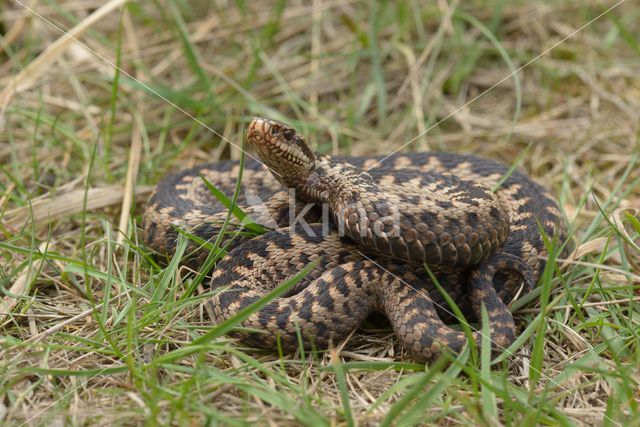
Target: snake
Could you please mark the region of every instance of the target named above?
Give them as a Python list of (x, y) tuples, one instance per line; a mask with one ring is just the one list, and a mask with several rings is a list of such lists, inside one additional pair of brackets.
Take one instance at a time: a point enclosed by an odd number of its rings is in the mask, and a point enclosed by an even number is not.
[[(210, 276), (210, 295), (206, 303), (213, 322), (218, 324), (234, 317), (288, 280), (299, 280), (282, 294), (270, 300), (239, 322), (229, 334), (247, 347), (294, 352), (301, 348), (328, 349), (343, 341), (373, 313), (383, 313), (408, 356), (419, 363), (432, 360), (445, 352), (460, 352), (471, 339), (479, 345), (484, 341), (481, 333), (451, 323), (480, 322), (485, 311), (489, 324), (490, 342), (494, 351), (504, 350), (514, 342), (517, 328), (507, 304), (533, 289), (546, 265), (545, 237), (563, 233), (560, 211), (550, 192), (523, 173), (496, 161), (469, 154), (438, 152), (395, 153), (391, 156), (344, 157), (319, 154), (310, 149), (303, 135), (284, 122), (256, 117), (248, 125), (246, 144), (258, 156), (243, 162), (230, 160), (202, 164), (164, 177), (154, 189), (142, 218), (143, 238), (147, 246), (161, 255), (172, 256), (183, 231), (194, 238), (188, 239), (183, 262), (199, 269), (210, 252), (203, 243), (216, 241), (227, 251)], [(209, 189), (212, 184), (229, 198), (236, 196), (235, 205), (267, 232), (260, 234), (246, 232), (246, 223), (231, 220), (227, 205)], [(462, 317), (455, 315), (450, 303), (454, 303)], [(243, 191), (236, 191), (239, 176)], [(300, 272), (308, 266), (307, 274), (300, 278)]]

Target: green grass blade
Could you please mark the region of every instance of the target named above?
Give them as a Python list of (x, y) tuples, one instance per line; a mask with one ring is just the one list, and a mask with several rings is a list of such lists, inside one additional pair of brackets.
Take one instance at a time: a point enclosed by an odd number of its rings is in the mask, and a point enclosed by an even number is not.
[(482, 411), (485, 419), (490, 424), (497, 424), (499, 420), (495, 393), (485, 384), (492, 384), (491, 369), (491, 363), (492, 343), (489, 317), (484, 303), (481, 304), (482, 318), (481, 358), (481, 370), (480, 374), (482, 379), (481, 390)]
[(419, 396), (424, 393), (424, 389), (443, 369), (446, 365), (447, 361), (447, 357), (440, 357), (431, 365), (426, 373), (418, 374), (419, 378), (413, 386), (405, 393), (403, 397), (396, 402), (389, 410), (379, 425), (382, 427), (390, 426), (394, 424), (398, 421), (397, 419), (404, 410)]
[(340, 360), (337, 355), (334, 357), (332, 357), (333, 361), (332, 366), (334, 367), (334, 371), (339, 392), (345, 419), (348, 426), (351, 427), (356, 425), (354, 420), (350, 402), (349, 393), (347, 386), (346, 375), (345, 371)]
[(257, 234), (265, 234), (268, 230), (256, 222), (230, 199), (225, 194), (219, 190), (209, 181), (203, 175), (199, 175), (212, 195), (214, 195), (218, 201), (231, 211), (234, 216), (241, 221), (241, 224), (248, 229)]
[(228, 332), (239, 323), (246, 319), (255, 312), (263, 308), (273, 300), (283, 294), (294, 286), (318, 265), (320, 259), (316, 259), (309, 264), (303, 269), (268, 293), (262, 298), (246, 307), (228, 319), (212, 328), (209, 332), (205, 334), (193, 341), (194, 346), (206, 343)]
[(316, 259), (299, 272), (278, 286), (263, 297), (239, 311), (233, 316), (213, 327), (208, 332), (193, 340), (188, 347), (183, 348), (171, 351), (157, 358), (153, 362), (154, 365), (160, 365), (169, 362), (171, 362), (207, 348), (206, 345), (216, 338), (221, 336), (227, 333), (237, 325), (248, 318), (252, 314), (258, 311), (293, 287), (318, 265), (320, 259)]
[(454, 315), (459, 322), (467, 338), (467, 343), (471, 350), (472, 358), (474, 359), (477, 352), (477, 345), (474, 338), (470, 323), (466, 319), (463, 313), (448, 293), (440, 284), (438, 280), (431, 270), (428, 265), (425, 264), (425, 268), (432, 282), (448, 305), (448, 309), (452, 311)]

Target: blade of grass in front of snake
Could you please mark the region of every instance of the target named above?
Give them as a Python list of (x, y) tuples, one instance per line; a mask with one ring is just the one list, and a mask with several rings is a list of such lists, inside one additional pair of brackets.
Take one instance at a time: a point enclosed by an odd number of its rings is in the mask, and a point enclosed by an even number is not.
[[(418, 398), (416, 402), (403, 414), (401, 418), (396, 420), (396, 425), (432, 425), (435, 421), (425, 420), (425, 414), (436, 405), (443, 395), (444, 390), (459, 377), (462, 367), (468, 366), (469, 349), (468, 347), (453, 359), (447, 354), (441, 358), (448, 360), (451, 365), (447, 370), (439, 375), (434, 379), (433, 384), (427, 391), (421, 390), (421, 392), (416, 394)], [(433, 414), (436, 420), (440, 418), (440, 414)], [(430, 371), (435, 365), (435, 364), (429, 367)]]
[[(467, 346), (453, 361), (450, 355), (443, 355), (442, 359), (446, 359), (451, 365), (442, 375), (442, 380), (436, 381), (436, 385), (423, 394), (415, 405), (407, 411), (408, 416), (414, 411), (418, 411), (417, 418), (424, 418), (424, 414), (427, 409), (433, 407), (434, 402), (442, 395), (442, 387), (447, 387), (451, 381), (455, 381), (468, 359), (469, 351)], [(389, 400), (394, 396), (405, 393), (405, 390), (412, 390), (415, 384), (423, 379), (421, 375), (411, 375), (402, 377), (390, 387), (381, 394), (378, 397), (368, 408), (368, 413), (379, 411), (381, 406), (388, 404)], [(388, 364), (390, 368), (403, 371), (403, 365), (408, 365), (407, 371), (432, 371), (436, 369), (438, 360), (430, 365), (401, 362), (364, 362), (364, 364), (373, 363), (373, 370), (379, 363), (382, 370), (382, 364)], [(362, 362), (346, 362), (344, 367), (350, 367), (355, 364), (359, 364)], [(424, 409), (420, 414), (420, 408)], [(406, 415), (403, 420), (408, 418)]]
[[(223, 246), (216, 247), (215, 244), (210, 241), (202, 239), (196, 235), (184, 230), (177, 226), (172, 225), (177, 233), (184, 236), (198, 245), (191, 253), (194, 253), (202, 249), (205, 249), (217, 259), (221, 259), (228, 254), (227, 248), (233, 243), (233, 239), (231, 239)], [(219, 233), (233, 236), (231, 237), (244, 236), (253, 237), (257, 234), (253, 232), (245, 232), (240, 229), (236, 229), (232, 231), (225, 230), (224, 233), (222, 231)], [(224, 224), (223, 220), (220, 224)]]
[(225, 334), (235, 327), (236, 325), (245, 320), (252, 314), (263, 308), (273, 300), (278, 297), (297, 284), (311, 271), (319, 264), (320, 257), (310, 263), (299, 272), (281, 284), (261, 298), (240, 310), (234, 315), (219, 324), (214, 326), (206, 333), (193, 340), (188, 347), (184, 347), (169, 352), (155, 359), (151, 364), (158, 365), (166, 363), (170, 363), (194, 353), (207, 349), (206, 345), (214, 339)]
[[(536, 331), (540, 326), (540, 324), (543, 320), (545, 313), (540, 312), (532, 320), (528, 322), (526, 328), (520, 333), (518, 335), (512, 344), (494, 359), (492, 363), (493, 365), (497, 365), (506, 359), (514, 355), (516, 351), (524, 345), (529, 339), (535, 335)], [(564, 298), (561, 294), (548, 304), (548, 309), (557, 306)]]
[[(584, 322), (583, 311), (583, 305), (591, 293), (591, 289), (597, 279), (599, 270), (594, 275), (590, 284), (584, 293), (585, 297), (582, 301), (578, 301), (575, 294), (569, 290), (568, 281), (562, 273), (556, 260), (559, 256), (567, 251), (567, 247), (570, 243), (575, 230), (572, 230), (568, 237), (565, 237), (565, 240), (560, 246), (559, 241), (560, 235), (554, 234), (551, 238), (538, 218), (536, 218), (537, 227), (543, 241), (547, 254), (547, 262), (545, 265), (545, 271), (547, 264), (552, 263), (556, 274), (565, 290), (565, 298), (573, 308), (574, 312)], [(599, 263), (604, 262), (604, 255), (607, 251), (611, 238), (610, 235), (605, 243), (605, 247), (601, 254)], [(543, 280), (547, 277), (543, 275), (541, 278), (540, 295), (545, 291), (547, 283)], [(545, 311), (549, 311), (555, 305), (560, 302), (558, 297), (548, 304)], [(548, 277), (548, 280), (552, 280), (554, 276), (552, 272)], [(553, 247), (554, 258), (550, 257), (552, 245)]]
[(202, 344), (207, 342), (230, 331), (235, 325), (246, 319), (255, 312), (263, 308), (273, 300), (281, 295), (301, 281), (309, 272), (316, 268), (321, 258), (318, 258), (310, 263), (292, 277), (282, 283), (263, 297), (239, 311), (234, 315), (223, 322), (213, 327), (211, 331), (193, 341), (194, 345)]
[(529, 369), (530, 385), (530, 391), (532, 394), (537, 392), (539, 383), (544, 369), (544, 353), (547, 336), (546, 335), (547, 326), (546, 317), (549, 300), (551, 294), (552, 280), (555, 273), (558, 243), (558, 239), (556, 235), (550, 240), (548, 235), (541, 229), (543, 239), (548, 254), (546, 264), (541, 276), (541, 284), (540, 311), (543, 316), (538, 326), (531, 354), (531, 360)]
[[(190, 297), (195, 290), (202, 282), (216, 262), (224, 256), (227, 252), (227, 248), (231, 241), (221, 248), (221, 243), (231, 219), (240, 192), (244, 165), (244, 141), (242, 146), (239, 171), (233, 196), (230, 200), (212, 185), (203, 177), (204, 182), (210, 190), (214, 187), (214, 197), (216, 190), (224, 198), (219, 200), (228, 210), (227, 214), (213, 243), (205, 241), (190, 233), (177, 227), (176, 228), (184, 242), (185, 248), (187, 238), (192, 239), (202, 247), (209, 249), (209, 253), (199, 269), (198, 274), (191, 280), (179, 299), (184, 299)], [(174, 257), (172, 261), (176, 259), (180, 260), (184, 254), (184, 249), (182, 249), (180, 258)]]
[(222, 248), (216, 248), (212, 242), (203, 239), (195, 235), (184, 230), (177, 226), (174, 226), (174, 229), (181, 235), (197, 244), (199, 247), (195, 250), (205, 249), (209, 250), (209, 252), (221, 257), (225, 256), (228, 253)]
[(355, 424), (351, 407), (345, 372), (337, 352), (333, 351), (331, 353), (331, 363), (334, 367), (334, 373), (343, 409), (343, 415), (346, 421), (347, 426), (351, 427), (356, 425)]
[[(411, 403), (415, 401), (416, 397), (423, 393), (426, 386), (435, 379), (436, 375), (441, 374), (449, 359), (445, 357), (439, 357), (429, 368), (425, 373), (417, 374), (419, 378), (407, 391), (401, 398), (390, 407), (385, 417), (380, 424), (381, 427), (395, 425), (400, 425), (398, 418), (403, 411), (408, 408)], [(438, 386), (438, 384), (447, 383), (446, 381), (434, 381), (434, 388), (442, 389), (442, 385)], [(414, 405), (414, 408), (417, 404), (417, 401)]]
[[(233, 195), (230, 201), (224, 195), (224, 199), (229, 203), (227, 207), (228, 211), (224, 221), (216, 238), (213, 244), (213, 249), (202, 264), (197, 275), (188, 288), (192, 292), (201, 283), (218, 260), (221, 259), (223, 251), (226, 252), (226, 247), (222, 248), (220, 246), (224, 235), (232, 217), (232, 213), (237, 205), (237, 201), (240, 193), (245, 161), (245, 139), (243, 131), (240, 155), (239, 170)], [(205, 185), (208, 183), (205, 178)], [(231, 242), (229, 240), (227, 247)]]
[(480, 382), (481, 392), (482, 413), (489, 425), (499, 425), (499, 420), (498, 413), (495, 390), (489, 386), (492, 382), (491, 367), (491, 356), (492, 348), (491, 331), (489, 317), (484, 303), (481, 303), (482, 332), (481, 341), (481, 355), (480, 376), (482, 381)]
[(240, 220), (243, 226), (257, 234), (265, 234), (268, 230), (256, 222), (230, 199), (222, 192), (217, 188), (201, 174), (199, 175), (212, 195), (226, 208), (230, 210), (233, 215)]
[[(291, 381), (287, 372), (279, 373), (273, 369), (271, 363), (264, 363), (264, 359), (258, 360), (236, 348), (228, 348), (228, 354), (237, 357), (241, 362), (223, 371), (215, 370), (209, 374), (220, 379), (217, 383), (230, 383), (246, 394), (256, 397), (273, 407), (286, 411), (302, 425), (314, 426), (322, 426), (327, 425), (320, 411), (305, 405), (298, 405), (299, 396), (307, 395), (308, 389), (303, 382)], [(277, 389), (281, 387), (291, 391), (293, 395), (274, 393), (274, 384)], [(246, 379), (257, 375), (269, 380), (256, 383)], [(296, 363), (292, 359), (288, 363)]]
[[(553, 277), (553, 273), (557, 268), (556, 258), (563, 249), (558, 247), (558, 237), (554, 235), (552, 239), (550, 239), (541, 223), (537, 221), (538, 228), (543, 240), (548, 254), (546, 263), (540, 279), (542, 285), (520, 298), (510, 305), (511, 311), (515, 312), (523, 305), (530, 302), (528, 297), (539, 292), (539, 297), (535, 298), (544, 301), (544, 307), (541, 306), (540, 311), (532, 321), (530, 321), (524, 331), (519, 334), (511, 345), (493, 360), (493, 365), (498, 364), (514, 354), (531, 337), (536, 340), (541, 331), (545, 331), (545, 316), (548, 311), (563, 301), (568, 297), (570, 302), (577, 313), (582, 310), (570, 293), (566, 291), (566, 295), (559, 295), (549, 302), (551, 291), (551, 280)], [(534, 353), (535, 351), (535, 340), (534, 342)]]
[(455, 302), (439, 283), (439, 282), (427, 264), (423, 264), (431, 280), (447, 303), (452, 311), (454, 315), (459, 322), (467, 338), (471, 351), (472, 360), (476, 363), (477, 345), (473, 336), (473, 331), (472, 331), (469, 323)]
[(175, 274), (182, 259), (187, 246), (187, 240), (184, 236), (180, 236), (177, 241), (176, 248), (171, 260), (167, 266), (162, 272), (162, 276), (158, 285), (155, 289), (150, 300), (151, 303), (158, 303), (164, 301), (166, 288), (169, 286), (169, 282), (175, 278)]
[[(367, 409), (367, 413), (369, 414), (378, 412), (382, 410), (381, 408), (389, 404), (390, 398), (395, 400), (395, 396), (404, 395), (405, 391), (411, 388), (415, 384), (422, 379), (422, 375), (403, 375), (389, 387), (383, 391)], [(425, 373), (425, 365), (421, 364), (415, 369), (410, 369), (409, 372), (421, 373)], [(375, 362), (378, 363), (383, 363), (392, 364), (395, 362)], [(354, 363), (352, 362), (346, 362), (345, 365)], [(322, 367), (318, 370), (326, 369), (326, 367)]]

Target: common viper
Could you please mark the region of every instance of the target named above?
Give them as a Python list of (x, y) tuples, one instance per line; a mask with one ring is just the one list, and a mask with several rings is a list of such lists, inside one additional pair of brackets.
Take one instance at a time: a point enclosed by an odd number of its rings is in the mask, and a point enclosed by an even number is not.
[[(466, 342), (466, 334), (446, 325), (454, 320), (449, 307), (432, 282), (432, 276), (469, 318), (479, 320), (482, 303), (489, 314), (492, 346), (504, 350), (515, 338), (514, 321), (506, 305), (521, 291), (531, 291), (544, 267), (545, 248), (538, 223), (548, 236), (560, 230), (560, 215), (555, 202), (544, 188), (516, 170), (503, 181), (509, 169), (500, 163), (470, 155), (432, 152), (393, 155), (389, 157), (333, 157), (313, 153), (299, 133), (285, 124), (257, 117), (249, 124), (247, 141), (262, 161), (246, 160), (243, 169), (243, 189), (236, 204), (271, 231), (253, 238), (238, 232), (230, 243), (231, 252), (216, 265), (211, 281), (214, 296), (209, 300), (215, 322), (221, 322), (258, 299), (316, 259), (319, 264), (291, 290), (251, 315), (233, 335), (252, 347), (293, 351), (301, 344), (325, 348), (342, 340), (375, 310), (386, 315), (400, 341), (417, 362), (432, 359), (445, 347), (458, 352)], [(145, 243), (162, 254), (174, 253), (178, 226), (205, 241), (215, 239), (228, 212), (206, 187), (201, 175), (230, 197), (234, 190), (240, 166), (235, 160), (202, 165), (167, 177), (158, 184), (143, 217)], [(196, 254), (186, 259), (197, 267), (206, 253), (192, 242), (187, 250)], [(290, 220), (303, 215), (305, 222)]]

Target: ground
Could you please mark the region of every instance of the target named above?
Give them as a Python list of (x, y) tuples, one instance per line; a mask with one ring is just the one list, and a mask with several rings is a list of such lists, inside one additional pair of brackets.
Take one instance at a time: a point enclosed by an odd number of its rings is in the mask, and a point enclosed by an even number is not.
[[(16, 0), (0, 4), (0, 365), (0, 425), (408, 425), (412, 424), (525, 425), (640, 425), (640, 308), (640, 164), (640, 10), (634, 1), (433, 1), (361, 2), (346, 0), (302, 2)], [(208, 298), (202, 278), (180, 264), (158, 265), (141, 240), (140, 217), (150, 189), (163, 174), (202, 162), (238, 157), (246, 122), (253, 114), (285, 120), (305, 134), (318, 152), (361, 155), (430, 150), (473, 153), (516, 165), (547, 187), (559, 201), (575, 250), (552, 263), (537, 292), (513, 305), (520, 335), (510, 354), (495, 363), (471, 350), (444, 364), (416, 365), (402, 352), (389, 328), (364, 327), (331, 351), (280, 356), (244, 348), (211, 326), (201, 305)]]

